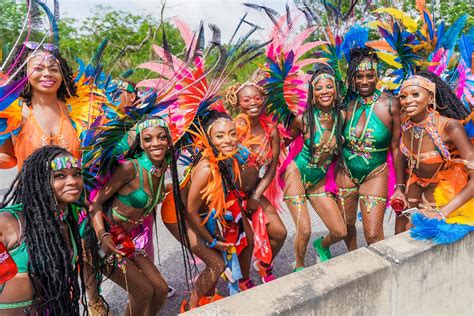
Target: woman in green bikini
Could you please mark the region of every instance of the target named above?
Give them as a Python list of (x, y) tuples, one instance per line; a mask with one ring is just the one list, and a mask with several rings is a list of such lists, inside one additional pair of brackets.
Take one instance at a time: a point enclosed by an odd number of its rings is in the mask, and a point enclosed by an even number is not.
[[(138, 123), (136, 129), (137, 137), (125, 156), (126, 160), (118, 164), (107, 183), (101, 188), (91, 202), (90, 211), (93, 218), (93, 223), (101, 248), (107, 256), (115, 255), (115, 260), (110, 260), (106, 268), (106, 272), (111, 274), (110, 278), (129, 293), (129, 303), (126, 310), (126, 315), (156, 315), (164, 303), (168, 292), (168, 285), (153, 262), (153, 258), (149, 258), (144, 250), (136, 250), (134, 254), (128, 256), (125, 264), (123, 258), (127, 254), (115, 244), (111, 234), (114, 227), (121, 227), (126, 235), (139, 225), (154, 212), (157, 205), (163, 200), (165, 191), (164, 185), (165, 173), (171, 160), (175, 163), (173, 155), (171, 135), (165, 121), (159, 117), (148, 117)], [(178, 190), (175, 199), (180, 199)], [(114, 264), (118, 264), (123, 269), (118, 269)], [(172, 170), (176, 171), (175, 164)], [(176, 177), (177, 173), (173, 172)]]
[[(79, 315), (80, 297), (85, 298), (83, 276), (79, 271), (83, 271), (82, 244), (78, 229), (78, 222), (71, 204), (79, 199), (83, 191), (83, 181), (79, 162), (66, 150), (56, 146), (46, 146), (39, 149), (26, 159), (20, 172), (5, 197), (0, 210), (0, 242), (9, 251), (0, 253), (0, 269), (3, 273), (5, 265), (10, 264), (10, 268), (16, 265), (16, 269), (10, 269), (12, 278), (0, 285), (0, 315)], [(82, 285), (79, 287), (79, 275)]]
[(352, 50), (347, 77), (350, 89), (357, 93), (357, 97), (349, 103), (343, 134), (345, 141), (342, 151), (342, 162), (335, 177), (339, 188), (339, 199), (341, 208), (344, 212), (347, 226), (347, 235), (345, 241), (349, 251), (357, 249), (357, 239), (355, 225), (359, 203), (361, 210), (365, 238), (368, 245), (384, 239), (383, 222), (388, 192), (388, 171), (387, 158), (389, 149), (391, 149), (397, 174), (396, 190), (401, 190), (403, 176), (402, 157), (398, 146), (400, 137), (400, 116), (398, 100), (376, 89), (378, 79), (377, 72), (377, 65), (378, 59), (375, 53), (365, 47)]
[(295, 272), (303, 268), (307, 245), (311, 235), (311, 222), (307, 207), (307, 199), (309, 201), (331, 233), (324, 238), (317, 239), (314, 243), (322, 262), (330, 258), (329, 246), (333, 243), (340, 240), (346, 236), (346, 229), (341, 212), (332, 193), (326, 191), (326, 173), (342, 143), (341, 128), (343, 117), (337, 97), (338, 93), (337, 85), (334, 78), (334, 72), (328, 65), (318, 64), (315, 69), (309, 84), (307, 107), (303, 114), (295, 117), (290, 127), (290, 138), (296, 142), (304, 141), (303, 147), (284, 172), (285, 184), (284, 188), (285, 200), (290, 210), (293, 219), (296, 225), (295, 250), (296, 261)]

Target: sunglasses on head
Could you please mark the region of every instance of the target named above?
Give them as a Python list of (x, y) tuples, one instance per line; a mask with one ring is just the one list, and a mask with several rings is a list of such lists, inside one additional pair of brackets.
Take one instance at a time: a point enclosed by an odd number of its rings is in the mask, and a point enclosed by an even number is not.
[(24, 44), (28, 49), (35, 50), (39, 48), (40, 47), (47, 51), (52, 52), (54, 52), (58, 50), (58, 48), (56, 45), (49, 43), (40, 43), (32, 41), (28, 41), (24, 42)]

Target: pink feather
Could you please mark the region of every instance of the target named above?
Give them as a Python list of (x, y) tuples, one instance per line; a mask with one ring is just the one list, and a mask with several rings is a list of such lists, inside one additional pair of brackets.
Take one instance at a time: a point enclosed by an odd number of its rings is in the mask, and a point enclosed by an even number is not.
[(457, 70), (459, 74), (459, 80), (457, 85), (456, 94), (459, 99), (461, 99), (465, 88), (467, 79), (465, 66), (461, 64), (459, 64), (457, 68)]
[(337, 194), (338, 192), (338, 187), (335, 180), (335, 169), (337, 162), (335, 161), (333, 161), (329, 167), (328, 171), (326, 175), (325, 191), (328, 192), (332, 192), (330, 193)]
[(187, 48), (191, 48), (191, 51), (194, 51), (195, 42), (194, 38), (194, 34), (186, 23), (182, 20), (177, 17), (173, 17), (175, 18), (172, 18), (173, 23), (175, 24), (179, 31), (181, 36), (184, 41)]
[(278, 179), (279, 184), (282, 189), (284, 189), (285, 183), (283, 176), (286, 170), (290, 164), (302, 150), (304, 142), (303, 137), (304, 136), (300, 135), (294, 139), (290, 146), (287, 158), (285, 160), (282, 164), (280, 170), (280, 175)]
[(387, 165), (389, 170), (388, 177), (388, 190), (387, 205), (389, 205), (392, 194), (393, 195), (396, 182), (396, 174), (394, 164), (392, 151), (390, 150), (388, 151), (387, 160)]

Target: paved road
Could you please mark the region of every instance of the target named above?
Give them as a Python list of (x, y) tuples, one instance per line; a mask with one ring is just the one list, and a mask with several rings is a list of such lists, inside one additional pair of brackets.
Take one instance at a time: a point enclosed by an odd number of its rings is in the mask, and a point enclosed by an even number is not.
[[(184, 271), (180, 245), (166, 229), (159, 218), (158, 223), (158, 241), (159, 247), (154, 247), (160, 251), (155, 251), (155, 263), (170, 285), (177, 289), (175, 297), (168, 299), (159, 315), (174, 315), (178, 313), (180, 304), (183, 299), (186, 295), (187, 288), (184, 279)], [(282, 215), (283, 220), (287, 227), (288, 233), (287, 239), (280, 253), (274, 262), (274, 272), (277, 277), (283, 276), (292, 272), (294, 262), (293, 249), (294, 232), (295, 227), (287, 210)], [(123, 315), (127, 299), (126, 293), (120, 288), (107, 280), (103, 286), (103, 293), (111, 308), (114, 315)], [(16, 173), (15, 169), (9, 170), (0, 170), (0, 195), (3, 195), (13, 179)], [(311, 214), (313, 233), (312, 239), (323, 235), (328, 231), (313, 210)], [(306, 260), (306, 265), (312, 265), (317, 263), (317, 255), (309, 242)], [(337, 256), (343, 254), (347, 251), (343, 241), (331, 247), (332, 255)], [(393, 236), (394, 218), (393, 215), (389, 223), (386, 215), (385, 232), (386, 236)], [(358, 239), (361, 246), (366, 246), (361, 230), (361, 223), (358, 221)], [(220, 293), (226, 293), (225, 284), (220, 281), (219, 290)], [(259, 285), (259, 279), (257, 274), (253, 271), (252, 276), (254, 281)]]

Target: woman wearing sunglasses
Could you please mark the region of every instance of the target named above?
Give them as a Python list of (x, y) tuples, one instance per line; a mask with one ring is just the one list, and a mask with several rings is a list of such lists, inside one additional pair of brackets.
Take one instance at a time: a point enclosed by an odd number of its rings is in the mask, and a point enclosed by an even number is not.
[(0, 117), (7, 120), (7, 129), (2, 131), (0, 151), (0, 169), (11, 168), (17, 165), (19, 170), (27, 157), (40, 147), (48, 145), (55, 145), (65, 148), (78, 158), (80, 144), (77, 132), (72, 123), (69, 112), (73, 110), (67, 100), (77, 95), (74, 83), (72, 69), (53, 44), (41, 44), (34, 42), (26, 42), (16, 50), (8, 71), (13, 75), (12, 80), (25, 84), (18, 98), (7, 108), (1, 112)]

